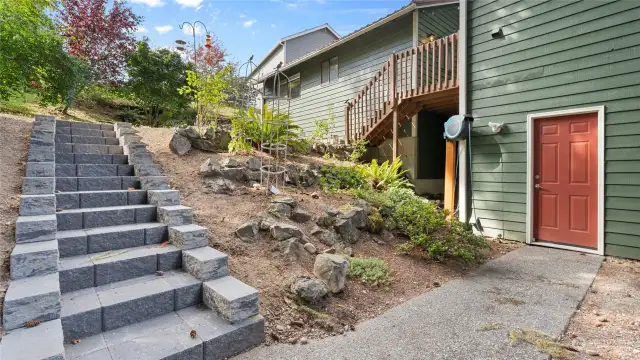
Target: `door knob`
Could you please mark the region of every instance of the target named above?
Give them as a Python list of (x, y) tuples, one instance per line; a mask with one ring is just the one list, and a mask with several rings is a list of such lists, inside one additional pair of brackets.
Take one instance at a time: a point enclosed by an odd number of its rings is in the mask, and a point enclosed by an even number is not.
[(536, 184), (533, 186), (537, 189), (540, 189), (540, 184)]

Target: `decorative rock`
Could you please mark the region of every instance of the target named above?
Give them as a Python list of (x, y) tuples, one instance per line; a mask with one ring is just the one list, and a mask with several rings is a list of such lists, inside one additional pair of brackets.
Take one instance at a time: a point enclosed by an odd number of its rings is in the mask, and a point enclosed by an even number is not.
[(185, 155), (191, 148), (191, 144), (189, 141), (189, 139), (177, 133), (174, 133), (170, 141), (169, 145), (170, 149), (174, 154), (181, 155)]
[(345, 282), (349, 267), (349, 262), (341, 256), (332, 254), (323, 253), (316, 256), (314, 267), (314, 273), (319, 279), (325, 283), (329, 291), (336, 293), (340, 292), (344, 288)]
[(298, 240), (297, 238), (290, 238), (290, 239), (282, 241), (278, 244), (279, 249), (283, 254), (286, 258), (292, 261), (296, 261), (302, 258), (305, 254), (305, 250), (302, 244)]
[(319, 197), (318, 193), (314, 192), (309, 195), (314, 199), (319, 199)]
[(367, 227), (368, 223), (368, 218), (366, 213), (364, 209), (359, 207), (351, 207), (351, 209), (344, 213), (339, 215), (338, 218), (342, 219), (346, 219), (350, 220), (353, 225), (358, 229), (363, 229)]
[(290, 197), (275, 197), (270, 201), (273, 203), (278, 203), (285, 204), (293, 208), (295, 208), (297, 204), (296, 200)]
[(270, 232), (273, 238), (280, 241), (292, 238), (302, 239), (304, 235), (301, 230), (297, 227), (292, 225), (281, 223), (276, 223), (270, 227)]
[(251, 243), (255, 241), (257, 237), (259, 230), (259, 226), (258, 222), (254, 220), (251, 220), (241, 225), (236, 230), (236, 235), (244, 242)]
[(593, 350), (586, 350), (585, 353), (590, 356), (595, 357), (599, 357), (600, 355), (599, 353)]
[(200, 136), (197, 130), (192, 126), (189, 126), (183, 129), (179, 129), (178, 132), (179, 133), (184, 136), (188, 138), (200, 138)]
[(236, 160), (230, 157), (226, 157), (220, 160), (220, 165), (225, 168), (240, 168), (241, 166), (241, 164)]
[(302, 299), (310, 303), (316, 303), (322, 299), (328, 293), (327, 289), (324, 284), (320, 281), (306, 276), (302, 276), (295, 279), (292, 283), (290, 287), (291, 292)]
[(327, 213), (327, 215), (334, 217), (339, 215), (340, 213), (340, 211), (339, 210), (329, 206), (322, 204), (321, 207), (321, 209)]
[(260, 230), (269, 230), (271, 227), (272, 226), (276, 224), (277, 222), (276, 220), (270, 217), (265, 215), (260, 222), (259, 226)]
[(332, 216), (328, 215), (325, 215), (321, 216), (317, 219), (316, 224), (321, 227), (328, 228), (334, 225), (336, 218)]
[(320, 241), (322, 243), (328, 246), (332, 246), (336, 244), (338, 241), (338, 237), (336, 233), (332, 231), (318, 228), (319, 231), (314, 232), (316, 233), (311, 233), (316, 236)]
[(219, 170), (220, 174), (224, 177), (231, 180), (240, 181), (245, 181), (246, 179), (245, 169), (240, 167), (224, 167), (220, 169)]
[(222, 175), (220, 173), (220, 165), (216, 163), (215, 159), (209, 158), (202, 163), (199, 170), (200, 175), (206, 177), (210, 177)]
[(300, 344), (303, 345), (307, 344), (308, 343), (308, 339), (306, 337), (302, 337), (300, 340)]
[(246, 174), (247, 180), (251, 181), (260, 182), (262, 179), (262, 175), (261, 171), (247, 171)]
[(323, 229), (318, 226), (314, 226), (310, 232), (311, 235), (318, 235), (322, 233), (323, 231)]
[(217, 179), (209, 180), (205, 181), (205, 185), (208, 190), (213, 193), (218, 194), (231, 194), (235, 190), (235, 186), (229, 180), (222, 178), (215, 178)]
[(311, 214), (299, 208), (295, 208), (292, 212), (290, 216), (290, 219), (296, 222), (303, 223), (308, 221), (311, 220), (312, 216)]
[(371, 205), (366, 201), (362, 199), (356, 199), (354, 202), (354, 206), (359, 208), (363, 209), (366, 215), (368, 216), (371, 212)]
[(358, 240), (359, 232), (352, 222), (348, 219), (337, 219), (333, 227), (343, 240), (350, 243), (354, 243)]
[(275, 203), (270, 205), (267, 211), (275, 216), (280, 217), (290, 217), (291, 215), (292, 210), (291, 206), (288, 205), (283, 203)]
[(311, 254), (315, 254), (317, 251), (315, 246), (311, 243), (307, 243), (303, 246), (305, 250)]
[(255, 171), (259, 171), (262, 163), (260, 159), (256, 157), (250, 157), (246, 162), (246, 167), (250, 170)]

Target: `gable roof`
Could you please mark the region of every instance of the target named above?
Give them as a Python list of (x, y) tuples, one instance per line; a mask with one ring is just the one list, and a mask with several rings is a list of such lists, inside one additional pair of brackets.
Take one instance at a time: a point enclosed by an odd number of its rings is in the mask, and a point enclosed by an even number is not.
[(290, 40), (300, 37), (319, 30), (326, 29), (339, 40), (342, 37), (327, 23), (318, 26), (295, 33), (286, 37), (281, 38), (256, 66), (249, 76), (252, 76), (275, 51), (282, 47), (284, 42)]
[[(402, 17), (411, 13), (416, 9), (433, 6), (448, 5), (459, 3), (459, 0), (412, 0), (406, 5), (397, 10), (342, 37), (335, 41), (307, 54), (302, 56), (287, 64), (285, 64), (279, 69), (282, 71), (293, 67), (309, 59), (319, 55), (327, 51), (343, 44), (387, 23)], [(271, 76), (274, 72), (273, 71), (268, 73), (257, 81), (261, 81)], [(271, 54), (270, 52), (265, 59)]]

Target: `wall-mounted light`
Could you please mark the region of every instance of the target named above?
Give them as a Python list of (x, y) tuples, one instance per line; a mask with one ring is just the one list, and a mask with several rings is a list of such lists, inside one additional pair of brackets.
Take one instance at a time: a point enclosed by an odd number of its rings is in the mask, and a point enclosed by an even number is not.
[(435, 41), (437, 38), (435, 34), (426, 34), (421, 41), (422, 44), (426, 44)]
[(494, 29), (491, 33), (491, 37), (494, 39), (496, 39), (504, 37), (504, 36), (501, 26), (500, 28)]

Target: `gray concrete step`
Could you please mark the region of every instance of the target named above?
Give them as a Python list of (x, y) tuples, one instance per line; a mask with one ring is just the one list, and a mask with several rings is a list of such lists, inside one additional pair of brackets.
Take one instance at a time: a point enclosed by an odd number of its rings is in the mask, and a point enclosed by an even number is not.
[(103, 207), (147, 204), (147, 191), (143, 190), (107, 190), (105, 191), (87, 191), (65, 192), (60, 192), (55, 194), (56, 202), (56, 208), (66, 210), (84, 208)]
[(55, 164), (55, 177), (84, 177), (107, 176), (134, 176), (135, 173), (133, 165), (123, 164)]
[(55, 148), (56, 152), (68, 153), (85, 154), (101, 154), (105, 155), (110, 154), (123, 154), (123, 147), (119, 145), (104, 145), (96, 144), (74, 143), (63, 143), (55, 142)]
[(97, 177), (57, 177), (55, 180), (55, 190), (58, 192), (94, 191), (115, 190), (128, 190), (129, 188), (140, 189), (140, 182), (138, 177), (132, 176), (99, 176)]
[(155, 274), (133, 278), (125, 281), (116, 282), (101, 286), (84, 289), (63, 294), (61, 316), (65, 341), (69, 342), (74, 339), (79, 339), (115, 329), (183, 309), (201, 303), (202, 299), (202, 282), (181, 270), (165, 271), (161, 277)]
[(167, 225), (160, 223), (142, 223), (138, 224), (122, 225), (77, 230), (58, 231), (56, 235), (57, 244), (60, 257), (68, 257), (129, 248), (147, 245), (159, 244), (168, 240)]
[(182, 261), (181, 249), (169, 244), (163, 246), (156, 244), (137, 247), (78, 256), (60, 258), (59, 272), (60, 292), (65, 293), (126, 280), (142, 276), (154, 274), (158, 271), (167, 271), (180, 268)]
[(57, 134), (55, 137), (55, 142), (58, 143), (90, 144), (107, 145), (120, 145), (118, 138), (114, 137), (89, 136), (77, 135), (69, 135)]
[(114, 131), (114, 124), (94, 123), (81, 122), (62, 120), (56, 120), (56, 129), (65, 128), (83, 129), (104, 130), (109, 130)]
[(259, 314), (259, 302), (257, 290), (231, 276), (224, 277), (208, 281), (203, 284), (203, 301), (209, 308), (213, 309), (224, 319), (232, 323), (239, 322), (251, 317)]
[[(135, 356), (140, 359), (220, 360), (229, 358), (244, 351), (260, 344), (264, 338), (264, 320), (260, 315), (235, 324), (230, 324), (217, 316), (214, 312), (200, 304), (148, 320), (89, 337), (76, 344), (65, 344), (66, 358), (70, 360), (130, 360)], [(196, 331), (195, 337), (190, 337), (191, 329)]]
[(66, 127), (64, 128), (56, 127), (56, 135), (78, 136), (105, 137), (116, 138), (116, 132), (112, 130), (100, 130), (96, 129), (76, 128), (72, 128)]
[(102, 154), (78, 154), (63, 152), (55, 151), (55, 160), (56, 164), (128, 164), (128, 156), (119, 154), (108, 155)]
[(74, 209), (60, 211), (56, 213), (58, 231), (96, 228), (100, 227), (122, 225), (140, 223), (156, 222), (156, 207), (153, 205), (128, 205), (126, 206), (120, 206)]
[(8, 332), (2, 339), (2, 343), (0, 347), (0, 359), (5, 359), (9, 360), (16, 359), (64, 359), (65, 351), (63, 344), (63, 333), (60, 319), (43, 322), (36, 327), (28, 328), (21, 328)]

